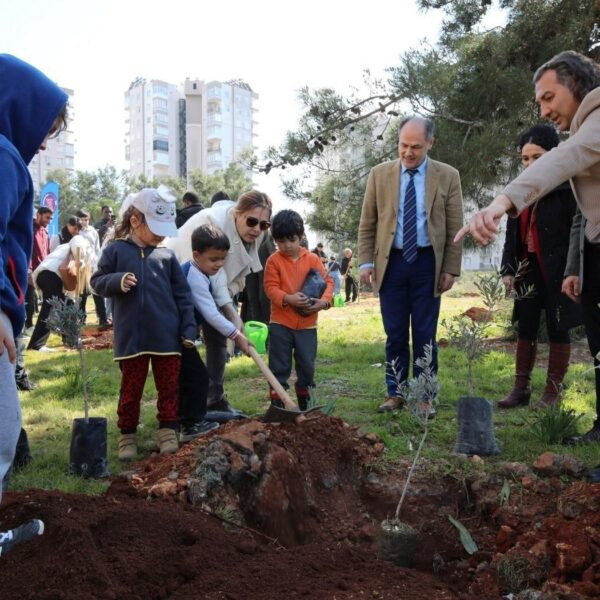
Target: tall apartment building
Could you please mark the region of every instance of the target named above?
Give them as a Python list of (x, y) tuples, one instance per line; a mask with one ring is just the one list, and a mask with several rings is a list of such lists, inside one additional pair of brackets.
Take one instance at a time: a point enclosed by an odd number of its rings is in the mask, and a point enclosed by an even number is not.
[(68, 105), (68, 129), (62, 132), (55, 138), (48, 141), (45, 151), (38, 153), (32, 160), (29, 165), (29, 170), (33, 181), (36, 197), (40, 190), (46, 182), (47, 175), (50, 171), (57, 170), (62, 170), (70, 174), (74, 173), (74, 159), (75, 153), (74, 142), (73, 123), (75, 114), (73, 102), (74, 91), (66, 88), (61, 88), (69, 96)]
[(131, 85), (125, 96), (128, 131), (126, 141), (126, 158), (129, 162), (131, 174), (135, 176), (143, 173), (149, 177), (164, 175), (185, 176), (193, 170), (200, 170), (209, 174), (224, 169), (239, 156), (244, 149), (253, 146), (256, 109), (253, 102), (259, 97), (244, 81), (219, 82), (215, 81), (209, 82), (187, 79), (180, 88), (162, 81), (137, 79)]

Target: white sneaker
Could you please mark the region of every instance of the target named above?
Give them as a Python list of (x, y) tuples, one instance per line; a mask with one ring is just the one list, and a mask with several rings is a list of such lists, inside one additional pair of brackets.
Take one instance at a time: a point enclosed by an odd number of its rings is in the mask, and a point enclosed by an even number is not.
[(51, 352), (55, 352), (56, 350), (57, 349), (46, 346), (41, 346), (38, 351), (41, 352), (49, 353)]

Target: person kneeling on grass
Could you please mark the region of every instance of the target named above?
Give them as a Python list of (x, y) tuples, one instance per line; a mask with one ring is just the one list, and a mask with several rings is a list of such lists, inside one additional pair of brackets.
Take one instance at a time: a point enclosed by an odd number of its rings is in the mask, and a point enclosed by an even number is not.
[[(249, 342), (240, 330), (220, 312), (213, 294), (213, 287), (218, 290), (221, 280), (226, 286), (226, 275), (223, 268), (230, 246), (229, 238), (215, 225), (203, 225), (194, 230), (191, 237), (192, 259), (182, 266), (191, 290), (198, 324), (206, 323), (220, 334), (234, 341), (241, 351), (247, 354), (249, 349)], [(181, 441), (188, 441), (204, 434), (218, 427), (217, 423), (205, 421), (209, 383), (208, 371), (195, 347), (182, 349), (182, 362), (179, 385), (179, 414), (181, 422)]]
[[(318, 312), (331, 306), (333, 286), (332, 278), (328, 275), (320, 258), (300, 246), (304, 231), (303, 220), (297, 212), (290, 210), (281, 210), (272, 220), (272, 233), (278, 250), (268, 258), (265, 267), (264, 285), (266, 294), (271, 302), (271, 315), (269, 329), (269, 365), (273, 373), (282, 386), (287, 389), (294, 355), (297, 378), (295, 388), (300, 410), (307, 410), (310, 393), (310, 388), (314, 386), (314, 374), (317, 349), (317, 320)], [(325, 280), (327, 285), (322, 298), (310, 298), (299, 292), (311, 268), (318, 270)], [(275, 406), (283, 407), (281, 400), (273, 389), (270, 389), (270, 399)]]
[(150, 361), (158, 394), (158, 440), (161, 455), (178, 451), (177, 430), (179, 426), (177, 408), (181, 345), (193, 347), (196, 329), (190, 292), (182, 270), (173, 252), (160, 244), (166, 236), (178, 235), (175, 225), (175, 200), (162, 187), (157, 190), (146, 188), (135, 195), (115, 231), (115, 239), (104, 250), (91, 281), (94, 291), (102, 296), (113, 298), (114, 354), (122, 373), (118, 412), (118, 425), (120, 432), (118, 456), (120, 460), (133, 460), (137, 453), (136, 431), (139, 420), (141, 400)]
[[(32, 223), (34, 188), (27, 166), (38, 151), (45, 150), (48, 139), (57, 135), (67, 127), (67, 95), (40, 71), (13, 56), (0, 53), (0, 304), (0, 501), (8, 479), (7, 475), (13, 462), (21, 427), (21, 411), (15, 378), (16, 349), (14, 340), (22, 331), (26, 318), (23, 292), (26, 288), (33, 241)], [(7, 531), (0, 531), (0, 557), (11, 550), (15, 545), (44, 534), (44, 522), (35, 519)]]

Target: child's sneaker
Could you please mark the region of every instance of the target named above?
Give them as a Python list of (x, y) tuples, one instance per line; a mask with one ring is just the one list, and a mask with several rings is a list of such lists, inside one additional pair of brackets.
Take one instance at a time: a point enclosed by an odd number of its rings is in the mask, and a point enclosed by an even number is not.
[(158, 429), (158, 439), (160, 454), (172, 454), (177, 452), (179, 448), (176, 431), (171, 428), (166, 427)]
[(204, 420), (185, 426), (187, 425), (182, 426), (180, 436), (181, 442), (187, 442), (199, 437), (203, 436), (219, 427), (219, 423)]
[(118, 459), (122, 461), (129, 461), (134, 460), (137, 456), (137, 446), (136, 433), (132, 433), (126, 434), (121, 433), (119, 437), (118, 452)]
[(11, 551), (15, 545), (24, 542), (29, 541), (37, 536), (41, 536), (44, 532), (44, 522), (38, 519), (34, 519), (15, 528), (4, 532), (0, 532), (0, 556), (1, 556)]

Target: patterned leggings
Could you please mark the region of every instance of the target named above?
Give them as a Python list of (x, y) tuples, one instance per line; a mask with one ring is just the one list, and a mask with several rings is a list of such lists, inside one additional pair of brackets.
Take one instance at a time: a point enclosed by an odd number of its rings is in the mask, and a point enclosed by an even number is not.
[(143, 354), (135, 357), (120, 360), (119, 364), (122, 374), (118, 411), (118, 426), (122, 433), (135, 433), (139, 420), (141, 399), (148, 373), (149, 363), (152, 362), (152, 368), (155, 384), (158, 394), (157, 404), (159, 427), (167, 427), (176, 428), (178, 421), (177, 409), (178, 397), (178, 380), (180, 368), (180, 355), (161, 355)]

